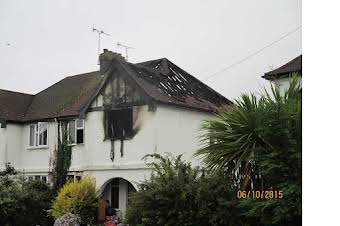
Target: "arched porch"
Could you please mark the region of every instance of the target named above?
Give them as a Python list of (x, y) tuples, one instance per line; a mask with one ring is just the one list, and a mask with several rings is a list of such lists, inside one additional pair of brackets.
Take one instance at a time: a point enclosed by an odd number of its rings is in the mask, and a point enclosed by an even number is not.
[(132, 184), (132, 183), (125, 179), (120, 177), (116, 177), (108, 180), (101, 186), (100, 191), (103, 196), (104, 199), (109, 201), (112, 207), (114, 208), (124, 216), (125, 213), (127, 208), (130, 201), (131, 194), (137, 191), (136, 186)]

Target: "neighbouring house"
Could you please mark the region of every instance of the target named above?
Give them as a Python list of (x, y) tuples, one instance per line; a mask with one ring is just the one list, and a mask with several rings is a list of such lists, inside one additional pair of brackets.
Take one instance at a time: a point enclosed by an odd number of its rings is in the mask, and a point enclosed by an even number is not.
[(135, 191), (139, 182), (150, 176), (151, 169), (147, 167), (142, 158), (147, 154), (171, 152), (175, 155), (184, 154), (184, 158), (191, 161), (195, 164), (199, 164), (199, 160), (193, 158), (193, 153), (199, 148), (198, 135), (202, 121), (215, 117), (213, 113), (219, 109), (230, 105), (231, 101), (221, 95), (165, 58), (135, 64), (126, 62), (122, 55), (106, 50), (99, 57), (101, 70), (78, 75), (70, 76), (34, 95), (15, 92), (0, 89), (0, 171), (8, 161), (16, 168), (23, 171), (28, 178), (49, 181), (55, 154), (58, 143), (58, 129), (62, 123), (67, 125), (68, 135), (68, 141), (72, 147), (72, 162), (68, 176), (68, 180), (77, 180), (86, 175), (92, 175), (104, 197), (110, 201), (111, 205), (124, 213), (128, 202), (129, 193)]
[(289, 81), (291, 76), (294, 72), (301, 76), (302, 78), (302, 55), (300, 55), (287, 63), (275, 69), (264, 74), (262, 77), (272, 82), (274, 82), (278, 84), (280, 88), (281, 92), (282, 92), (289, 87)]

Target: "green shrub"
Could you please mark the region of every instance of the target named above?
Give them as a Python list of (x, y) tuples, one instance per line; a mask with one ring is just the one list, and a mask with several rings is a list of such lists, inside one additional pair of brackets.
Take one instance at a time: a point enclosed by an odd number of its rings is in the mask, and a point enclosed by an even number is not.
[(82, 180), (68, 183), (63, 186), (58, 193), (58, 194), (52, 205), (52, 209), (50, 211), (51, 214), (55, 219), (64, 215), (65, 214), (70, 213), (79, 215), (81, 219), (81, 223), (86, 224), (90, 224), (95, 222), (97, 217), (98, 195), (96, 191), (96, 187), (95, 180), (90, 177), (84, 177)]
[(48, 217), (47, 211), (50, 207), (53, 197), (53, 193), (49, 185), (42, 181), (28, 181), (23, 177), (9, 165), (7, 165), (7, 169), (0, 173), (0, 225), (39, 225), (43, 226), (52, 224), (53, 220), (52, 218)]
[(302, 94), (301, 81), (297, 74), (293, 74), (289, 87), (282, 92), (278, 86), (272, 86), (270, 90), (265, 90), (264, 94), (258, 98), (254, 95), (242, 95), (228, 111), (220, 111), (216, 119), (206, 121), (202, 126), (203, 132), (201, 138), (205, 146), (196, 153), (202, 157), (206, 167), (214, 171), (223, 172), (242, 186), (244, 190), (251, 190), (251, 184), (254, 190), (267, 190), (282, 191), (284, 198), (264, 199), (256, 199), (248, 198), (240, 200), (238, 206), (244, 222), (249, 222), (253, 225), (269, 226), (294, 225), (301, 225), (302, 219)]
[(55, 151), (54, 156), (55, 154), (55, 159), (53, 163), (52, 174), (52, 178), (53, 190), (56, 192), (60, 190), (67, 181), (67, 177), (69, 169), (71, 165), (72, 155), (72, 145), (70, 145), (68, 140), (69, 134), (68, 130), (67, 129), (67, 122), (60, 122), (58, 125), (58, 145), (56, 150)]
[(181, 225), (185, 226), (200, 225), (241, 225), (236, 223), (237, 217), (235, 210), (235, 194), (236, 194), (223, 176), (219, 174), (210, 174), (198, 168), (194, 168), (188, 163), (181, 160), (181, 155), (176, 158), (166, 157), (162, 157), (158, 155), (153, 155), (159, 161), (151, 163), (153, 167), (153, 172), (151, 178), (140, 185), (140, 190), (133, 195), (131, 204), (127, 211), (126, 218), (126, 222), (133, 226)]

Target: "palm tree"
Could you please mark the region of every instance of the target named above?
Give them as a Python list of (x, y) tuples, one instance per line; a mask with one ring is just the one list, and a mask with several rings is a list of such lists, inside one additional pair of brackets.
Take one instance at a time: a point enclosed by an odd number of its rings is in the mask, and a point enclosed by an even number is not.
[[(244, 188), (249, 188), (252, 186), (263, 186), (263, 175), (272, 170), (274, 172), (280, 166), (280, 162), (274, 162), (282, 158), (286, 158), (285, 154), (294, 155), (301, 152), (301, 83), (299, 78), (295, 75), (293, 75), (288, 88), (281, 94), (278, 85), (272, 85), (270, 91), (264, 90), (263, 94), (258, 98), (253, 94), (248, 95), (244, 94), (238, 99), (230, 109), (218, 112), (215, 119), (205, 121), (202, 126), (203, 133), (200, 137), (203, 147), (197, 151), (196, 155), (203, 157), (203, 164), (209, 169), (213, 171), (223, 171), (232, 179), (235, 184)], [(293, 149), (293, 153), (288, 152)]]

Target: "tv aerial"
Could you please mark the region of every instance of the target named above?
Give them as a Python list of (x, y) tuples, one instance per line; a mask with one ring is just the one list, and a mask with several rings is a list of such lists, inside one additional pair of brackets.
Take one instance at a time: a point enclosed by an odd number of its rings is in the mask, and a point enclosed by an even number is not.
[(128, 60), (128, 50), (132, 49), (136, 49), (134, 47), (128, 46), (119, 42), (117, 42), (116, 45), (117, 45), (117, 49), (121, 47), (124, 48), (125, 48), (125, 58), (127, 62)]
[(11, 45), (11, 43), (7, 41), (8, 42), (2, 43), (0, 44), (3, 45), (7, 47), (10, 47)]
[(97, 33), (98, 35), (98, 56), (100, 55), (101, 41), (101, 35), (111, 36), (111, 35), (107, 33), (102, 30), (98, 29), (94, 27), (93, 26), (92, 31)]

